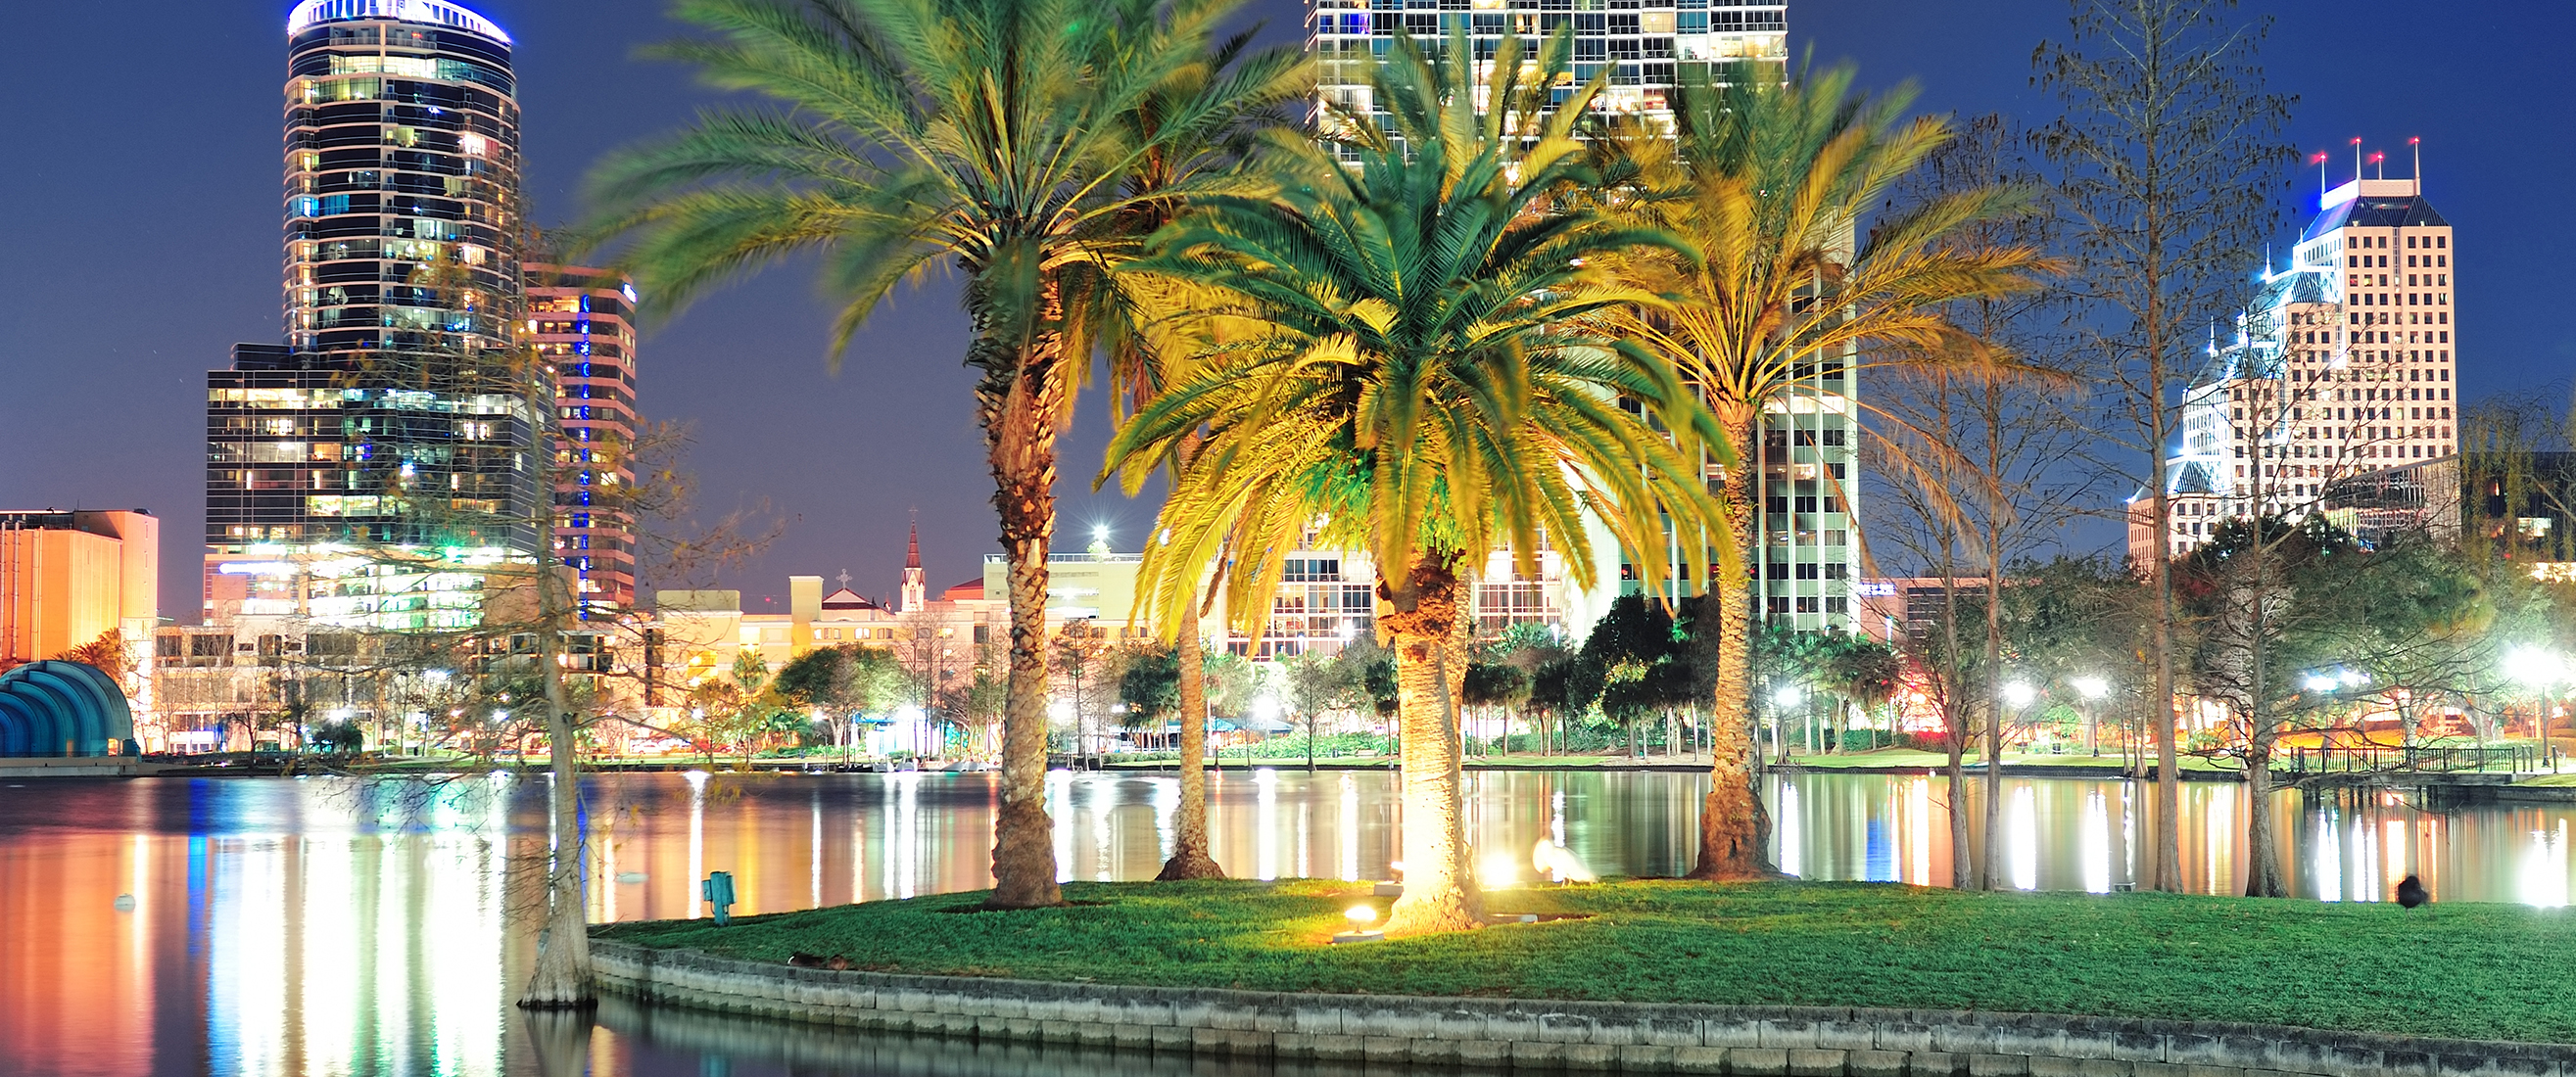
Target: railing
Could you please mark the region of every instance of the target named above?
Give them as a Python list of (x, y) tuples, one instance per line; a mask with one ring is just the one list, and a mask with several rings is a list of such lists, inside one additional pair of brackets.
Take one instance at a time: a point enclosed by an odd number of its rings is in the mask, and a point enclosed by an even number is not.
[(2540, 753), (2536, 747), (2524, 745), (2477, 745), (2469, 746), (2398, 746), (2291, 748), (2282, 768), (2296, 775), (2356, 774), (2378, 772), (2436, 772), (2488, 771), (2519, 772), (2541, 769)]

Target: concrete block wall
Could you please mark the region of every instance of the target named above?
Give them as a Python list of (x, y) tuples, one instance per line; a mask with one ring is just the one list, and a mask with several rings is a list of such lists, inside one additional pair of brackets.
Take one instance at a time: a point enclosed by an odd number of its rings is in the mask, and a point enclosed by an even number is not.
[(593, 940), (601, 989), (643, 1002), (877, 1031), (969, 1037), (981, 1041), (1075, 1045), (1310, 1062), (1445, 1065), (1497, 1070), (1890, 1077), (2576, 1077), (2576, 1046), (2435, 1040), (2254, 1025), (1947, 1011), (1709, 1006), (1227, 991), (828, 971)]

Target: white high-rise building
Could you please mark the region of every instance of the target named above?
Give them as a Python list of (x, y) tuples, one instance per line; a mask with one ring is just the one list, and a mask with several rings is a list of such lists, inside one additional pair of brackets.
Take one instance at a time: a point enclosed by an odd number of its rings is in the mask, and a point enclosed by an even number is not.
[[(2267, 266), (2259, 296), (2228, 338), (2211, 342), (2209, 368), (2186, 394), (2177, 444), (2164, 474), (2174, 511), (2162, 554), (2177, 557), (2204, 543), (2226, 519), (2264, 514), (2303, 516), (2312, 511), (2336, 512), (2338, 487), (2351, 489), (2375, 475), (2455, 457), (2453, 322), (2453, 229), (2422, 196), (2420, 179), (2356, 179), (2322, 194), (2320, 213), (2303, 231), (2287, 266)], [(2135, 558), (2156, 555), (2146, 499), (2133, 501), (2130, 547)]]
[(1504, 35), (1516, 35), (1532, 46), (1567, 26), (1573, 27), (1573, 77), (1579, 85), (1608, 70), (1611, 82), (1599, 108), (1670, 119), (1667, 97), (1682, 68), (1750, 64), (1768, 64), (1774, 77), (1786, 70), (1786, 8), (1783, 0), (1309, 0), (1308, 51), (1318, 59), (1319, 99), (1385, 122), (1383, 108), (1371, 99), (1370, 64), (1388, 51), (1399, 30), (1429, 45), (1465, 29), (1480, 60), (1492, 57)]

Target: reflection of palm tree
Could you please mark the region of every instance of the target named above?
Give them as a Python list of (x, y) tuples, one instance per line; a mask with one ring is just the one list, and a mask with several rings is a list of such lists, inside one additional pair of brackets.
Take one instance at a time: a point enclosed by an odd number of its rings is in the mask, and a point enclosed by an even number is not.
[(1187, 437), (1205, 436), (1191, 466), (1175, 480), (1160, 520), (1170, 539), (1148, 545), (1143, 573), (1148, 605), (1164, 612), (1189, 599), (1207, 566), (1219, 564), (1237, 621), (1256, 631), (1270, 608), (1285, 557), (1321, 518), (1319, 541), (1368, 549), (1376, 561), (1379, 626), (1399, 651), (1406, 880), (1389, 929), (1413, 931), (1473, 927), (1480, 911), (1461, 827), (1457, 704), (1470, 626), (1463, 569), (1507, 541), (1528, 573), (1546, 535), (1589, 586), (1591, 558), (1584, 525), (1594, 512), (1627, 543), (1651, 543), (1666, 510), (1696, 526), (1715, 508), (1695, 477), (1696, 440), (1680, 451), (1618, 402), (1635, 399), (1689, 437), (1706, 426), (1666, 363), (1575, 330), (1583, 320), (1641, 295), (1611, 286), (1585, 261), (1658, 236), (1618, 228), (1593, 212), (1552, 213), (1550, 203), (1584, 178), (1570, 128), (1600, 84), (1544, 114), (1549, 86), (1571, 49), (1561, 34), (1536, 65), (1508, 38), (1495, 61), (1490, 97), (1476, 85), (1463, 35), (1436, 61), (1402, 38), (1376, 75), (1376, 98), (1389, 106), (1396, 137), (1354, 124), (1342, 149), (1357, 159), (1346, 169), (1323, 146), (1283, 139), (1276, 152), (1303, 182), (1270, 200), (1229, 199), (1167, 231), (1139, 271), (1213, 289), (1213, 310), (1255, 323), (1137, 413), (1113, 442), (1111, 457), (1136, 486)]
[[(836, 355), (895, 286), (945, 264), (960, 270), (972, 335), (965, 361), (979, 373), (976, 394), (1009, 564), (1010, 686), (991, 904), (1011, 908), (1060, 901), (1044, 799), (1046, 707), (1045, 600), (1054, 513), (1055, 440), (1098, 332), (1090, 298), (1135, 239), (1126, 215), (1138, 205), (1224, 184), (1205, 174), (1216, 161), (1171, 153), (1203, 132), (1268, 109), (1292, 89), (1302, 61), (1289, 52), (1265, 53), (1176, 100), (1155, 93), (1208, 63), (1212, 36), (1240, 0), (691, 0), (681, 14), (724, 37), (668, 47), (726, 88), (757, 90), (792, 104), (793, 113), (718, 112), (668, 140), (614, 157), (594, 178), (607, 209), (600, 232), (631, 232), (638, 284), (672, 304), (732, 274), (797, 251), (822, 251), (825, 279), (843, 304), (833, 337)], [(1148, 198), (1120, 187), (1157, 166), (1178, 179)], [(1122, 119), (1149, 100), (1169, 110), (1162, 124), (1138, 126)]]
[[(1962, 228), (2022, 209), (2026, 195), (2000, 187), (1947, 195), (1912, 211), (1882, 216), (1865, 243), (1855, 243), (1854, 221), (1878, 209), (1888, 189), (1951, 136), (1945, 122), (1931, 118), (1902, 119), (1910, 91), (1872, 100), (1852, 96), (1852, 73), (1837, 68), (1783, 85), (1757, 77), (1722, 86), (1693, 82), (1674, 88), (1674, 136), (1622, 129), (1603, 141), (1601, 154), (1634, 183), (1602, 188), (1624, 193), (1617, 208), (1641, 224), (1672, 230), (1695, 245), (1699, 259), (1649, 254), (1630, 263), (1640, 282), (1677, 297), (1675, 307), (1617, 312), (1618, 330), (1680, 363), (1704, 393), (1729, 444), (1751, 452), (1762, 414), (1819, 394), (1824, 378), (1840, 377), (1863, 346), (1896, 343), (1930, 355), (1955, 336), (1937, 309), (1944, 302), (2029, 288), (2027, 273), (2045, 265), (2037, 251), (2018, 247), (1979, 249), (1958, 243)], [(1704, 806), (1696, 877), (1727, 879), (1767, 875), (1767, 817), (1752, 784), (1754, 747), (1748, 725), (1752, 590), (1744, 573), (1727, 571), (1716, 579), (1720, 640), (1712, 728), (1712, 789)], [(1727, 467), (1722, 491), (1734, 550), (1755, 550), (1756, 466)], [(1903, 438), (1882, 458), (1901, 473), (1924, 466), (1920, 439)]]

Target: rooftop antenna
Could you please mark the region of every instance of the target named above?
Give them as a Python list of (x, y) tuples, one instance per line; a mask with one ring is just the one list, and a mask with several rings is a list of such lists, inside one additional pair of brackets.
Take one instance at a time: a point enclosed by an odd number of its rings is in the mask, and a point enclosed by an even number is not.
[(2415, 187), (2415, 193), (2420, 196), (2422, 192), (2421, 181), (2421, 160), (2420, 137), (2411, 137), (2408, 142), (2413, 153), (2413, 172)]
[(2355, 169), (2356, 183), (2363, 178), (2361, 138), (2355, 137), (2350, 140), (2355, 157)]
[(2320, 204), (2322, 205), (2325, 196), (2329, 189), (2327, 170), (2327, 163), (2329, 155), (2326, 151), (2320, 151), (2314, 155), (2312, 162), (2318, 166), (2320, 171)]
[(2369, 158), (2370, 162), (2378, 166), (2379, 175), (2375, 178), (2385, 181), (2385, 154), (2381, 152), (2373, 152)]

